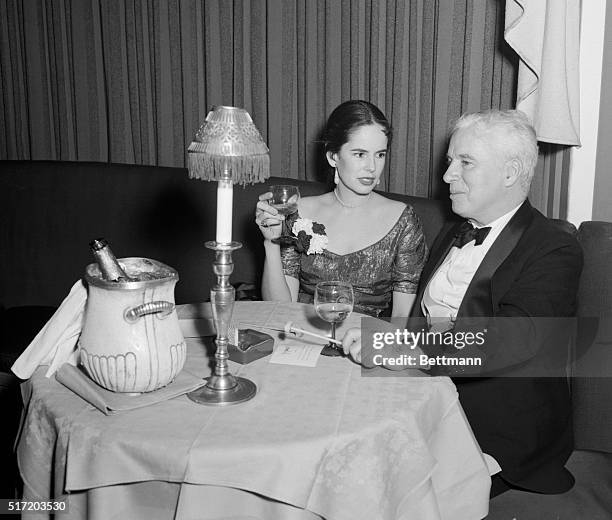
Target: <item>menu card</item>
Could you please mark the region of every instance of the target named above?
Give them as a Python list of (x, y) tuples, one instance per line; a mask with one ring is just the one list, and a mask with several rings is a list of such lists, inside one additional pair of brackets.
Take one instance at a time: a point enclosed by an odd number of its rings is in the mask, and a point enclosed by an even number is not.
[(317, 345), (305, 344), (293, 341), (285, 341), (276, 347), (270, 359), (270, 363), (294, 365), (308, 367), (315, 367), (324, 345)]

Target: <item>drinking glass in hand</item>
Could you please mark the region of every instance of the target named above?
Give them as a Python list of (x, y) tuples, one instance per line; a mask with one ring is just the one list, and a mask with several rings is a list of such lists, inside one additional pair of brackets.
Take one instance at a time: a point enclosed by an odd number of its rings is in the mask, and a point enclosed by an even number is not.
[[(335, 340), (336, 325), (344, 321), (353, 310), (354, 298), (353, 288), (351, 284), (347, 282), (337, 281), (327, 281), (318, 283), (315, 289), (314, 302), (315, 310), (319, 317), (324, 320), (331, 323), (331, 338)], [(322, 349), (321, 354), (331, 356), (342, 355), (342, 348), (331, 342)]]
[(282, 245), (288, 245), (293, 244), (294, 240), (289, 231), (286, 221), (287, 217), (297, 211), (300, 194), (298, 187), (294, 185), (272, 185), (269, 190), (272, 194), (272, 198), (268, 200), (269, 204), (275, 208), (279, 213), (285, 217), (282, 224), (281, 236), (278, 238), (271, 241)]

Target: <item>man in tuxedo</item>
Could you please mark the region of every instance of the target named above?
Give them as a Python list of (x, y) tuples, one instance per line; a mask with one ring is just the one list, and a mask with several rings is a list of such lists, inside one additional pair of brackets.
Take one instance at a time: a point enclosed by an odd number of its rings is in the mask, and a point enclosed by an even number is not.
[[(465, 338), (467, 333), (481, 333), (482, 343), (467, 345), (447, 341), (418, 346), (430, 359), (450, 358), (479, 359), (482, 365), (471, 366), (432, 364), (431, 374), (451, 376), (457, 387), (460, 401), (483, 452), (491, 456), (489, 465), (498, 471), (492, 478), (491, 497), (511, 488), (547, 493), (562, 493), (571, 488), (574, 479), (564, 466), (573, 448), (569, 387), (562, 372), (568, 352), (568, 338), (558, 319), (575, 315), (577, 286), (582, 266), (582, 251), (576, 239), (532, 207), (527, 199), (537, 160), (537, 141), (534, 130), (524, 114), (514, 110), (492, 110), (463, 116), (453, 126), (447, 154), (448, 166), (443, 178), (449, 186), (453, 212), (463, 218), (463, 222), (449, 224), (438, 235), (422, 274), (411, 323), (420, 318), (427, 323), (427, 329), (451, 334), (451, 338)], [(347, 332), (343, 341), (344, 351), (361, 363), (361, 332), (354, 329)]]

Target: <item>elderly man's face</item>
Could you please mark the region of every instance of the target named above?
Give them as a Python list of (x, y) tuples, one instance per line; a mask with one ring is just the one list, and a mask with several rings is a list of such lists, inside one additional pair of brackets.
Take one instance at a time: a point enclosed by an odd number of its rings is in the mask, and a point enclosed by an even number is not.
[(507, 191), (505, 181), (505, 169), (506, 161), (504, 157), (500, 136), (495, 136), (469, 127), (455, 132), (450, 141), (447, 155), (448, 167), (443, 178), (445, 182), (449, 184), (449, 188), (453, 211), (462, 217), (471, 219), (481, 225), (486, 225), (507, 212)]

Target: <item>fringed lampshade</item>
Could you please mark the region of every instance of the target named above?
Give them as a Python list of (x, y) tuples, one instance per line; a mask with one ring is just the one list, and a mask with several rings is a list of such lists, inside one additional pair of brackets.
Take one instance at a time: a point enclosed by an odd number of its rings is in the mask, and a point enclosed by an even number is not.
[(247, 111), (240, 108), (224, 106), (217, 106), (207, 116), (205, 122), (198, 130), (193, 141), (188, 148), (188, 169), (190, 178), (196, 178), (204, 180), (230, 180), (236, 184), (250, 184), (258, 182), (262, 182), (270, 176), (269, 163), (269, 150)]
[(218, 243), (227, 244), (231, 242), (233, 184), (250, 184), (263, 181), (270, 176), (269, 161), (269, 150), (247, 111), (237, 107), (219, 106), (209, 112), (204, 123), (197, 132), (194, 140), (188, 148), (188, 167), (189, 177), (209, 181), (218, 181), (217, 196), (217, 230), (216, 239)]

